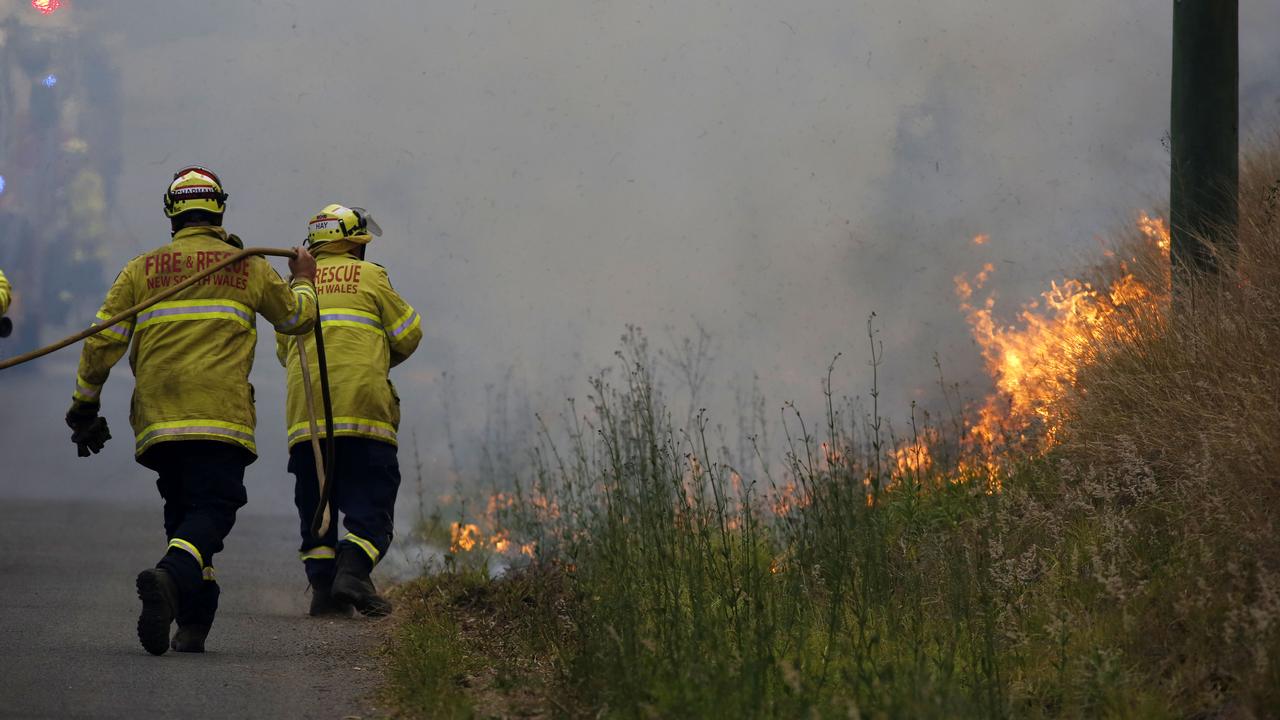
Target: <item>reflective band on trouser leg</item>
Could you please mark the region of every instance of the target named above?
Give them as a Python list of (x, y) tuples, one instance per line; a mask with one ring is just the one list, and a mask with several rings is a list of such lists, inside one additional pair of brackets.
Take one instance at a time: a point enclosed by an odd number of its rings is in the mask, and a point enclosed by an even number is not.
[(73, 395), (73, 399), (90, 403), (94, 403), (99, 402), (102, 385), (95, 385), (84, 380), (81, 376), (77, 375), (76, 382), (76, 387)]
[(349, 533), (344, 536), (343, 540), (350, 542), (360, 547), (369, 557), (373, 563), (377, 563), (380, 553), (372, 543), (352, 533)]
[(155, 423), (144, 428), (135, 436), (135, 452), (139, 454), (153, 443), (163, 437), (184, 436), (200, 436), (228, 440), (242, 446), (256, 454), (256, 446), (252, 427), (216, 420), (198, 419)]
[(167, 301), (158, 303), (151, 308), (137, 316), (135, 323), (136, 330), (140, 331), (152, 325), (163, 323), (196, 320), (231, 320), (252, 331), (254, 330), (254, 311), (246, 305), (230, 300), (218, 299)]
[[(370, 419), (355, 417), (335, 417), (334, 422), (334, 437), (352, 436), (367, 437), (384, 441), (393, 444), (397, 443), (396, 428), (389, 423)], [(310, 438), (310, 421), (292, 425), (288, 432), (288, 442), (290, 446)], [(323, 437), (327, 437), (327, 427), (324, 419), (319, 419), (317, 425)]]
[(302, 561), (313, 560), (330, 560), (336, 558), (336, 552), (335, 548), (327, 546), (319, 546), (299, 553), (299, 556)]
[(192, 555), (202, 569), (204, 567), (202, 555), (195, 545), (185, 540), (178, 538), (172, 538), (168, 544), (168, 548), (176, 548), (184, 551)]
[(388, 336), (393, 340), (399, 339), (403, 335), (416, 327), (420, 326), (420, 317), (416, 310), (411, 310), (405, 316), (396, 322), (395, 326), (387, 329)]
[(321, 311), (320, 318), (323, 324), (328, 327), (353, 327), (383, 333), (384, 328), (379, 317), (373, 314), (360, 310), (349, 308), (326, 308)]

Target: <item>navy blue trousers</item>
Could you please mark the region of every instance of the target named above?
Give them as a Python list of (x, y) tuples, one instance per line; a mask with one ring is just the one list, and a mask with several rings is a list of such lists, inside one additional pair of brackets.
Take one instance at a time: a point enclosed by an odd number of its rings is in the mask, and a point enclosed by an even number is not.
[(239, 446), (216, 441), (193, 440), (162, 442), (147, 450), (139, 461), (159, 474), (157, 487), (164, 501), (164, 529), (169, 543), (166, 554), (155, 566), (167, 571), (180, 589), (178, 625), (211, 625), (216, 613), (220, 589), (214, 576), (213, 557), (223, 549), (223, 542), (234, 525), (237, 510), (247, 503), (247, 495), (243, 481), (245, 468), (254, 457)]
[[(331, 484), (330, 503), (331, 522), (328, 532), (321, 538), (311, 537), (311, 523), (320, 500), (314, 455), (309, 441), (296, 444), (291, 448), (288, 469), (295, 477), (295, 504), (299, 513), (301, 541), (300, 552), (312, 587), (327, 589), (333, 584), (336, 554), (340, 551), (362, 552), (375, 565), (391, 545), (394, 532), (393, 519), (400, 478), (396, 446), (379, 440), (351, 437), (337, 437), (335, 441), (336, 470), (329, 479)], [(347, 532), (339, 542), (337, 527), (339, 512)], [(322, 451), (328, 441), (321, 440)]]

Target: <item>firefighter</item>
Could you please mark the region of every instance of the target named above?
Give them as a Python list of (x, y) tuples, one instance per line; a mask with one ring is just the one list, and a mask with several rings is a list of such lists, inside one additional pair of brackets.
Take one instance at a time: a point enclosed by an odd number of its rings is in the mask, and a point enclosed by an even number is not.
[(11, 288), (2, 270), (0, 270), (0, 337), (7, 337), (10, 333), (12, 325), (10, 320), (4, 317), (8, 310), (11, 300)]
[[(290, 454), (288, 469), (295, 477), (295, 500), (301, 524), (301, 555), (312, 592), (310, 615), (351, 614), (351, 607), (368, 617), (390, 614), (390, 602), (378, 595), (369, 574), (392, 542), (394, 507), (400, 481), (396, 434), (400, 417), (399, 400), (388, 370), (413, 354), (422, 337), (419, 314), (392, 288), (385, 268), (365, 260), (366, 246), (381, 230), (365, 209), (331, 204), (309, 222), (307, 245), (317, 258), (317, 287), (331, 389), (334, 426), (331, 433), (321, 424), (321, 443), (334, 442), (336, 465), (331, 471), (333, 520), (325, 537), (311, 537), (310, 526), (320, 500), (307, 404), (298, 352), (287, 336), (277, 333), (277, 355), (288, 375), (287, 411)], [(301, 338), (306, 345), (315, 398), (320, 397), (314, 337)], [(347, 531), (339, 542), (336, 520), (340, 510)]]
[[(142, 606), (136, 630), (145, 650), (158, 656), (171, 647), (179, 652), (202, 652), (216, 611), (219, 592), (212, 564), (247, 497), (243, 481), (245, 467), (256, 459), (254, 397), (248, 379), (256, 343), (256, 313), (262, 314), (278, 332), (300, 334), (312, 329), (317, 313), (314, 258), (301, 247), (289, 264), (293, 279), (286, 284), (265, 259), (256, 256), (230, 266), (176, 296), (85, 340), (71, 408), (65, 417), (80, 456), (99, 452), (110, 436), (105, 419), (99, 416), (99, 396), (112, 366), (130, 350), (130, 365), (136, 378), (130, 413), (137, 462), (158, 474), (157, 486), (163, 501), (167, 550), (154, 568), (141, 571), (135, 583)], [(172, 229), (172, 242), (132, 259), (116, 278), (97, 317), (104, 321), (235, 252), (234, 240), (221, 226), (227, 196), (216, 174), (199, 166), (178, 171), (163, 198)], [(179, 627), (171, 642), (168, 632), (175, 619)]]

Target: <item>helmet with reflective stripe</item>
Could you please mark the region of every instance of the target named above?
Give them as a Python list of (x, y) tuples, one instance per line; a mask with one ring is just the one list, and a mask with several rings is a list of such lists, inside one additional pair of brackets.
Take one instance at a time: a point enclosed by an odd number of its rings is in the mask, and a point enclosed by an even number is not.
[(225, 203), (228, 196), (224, 191), (216, 174), (206, 168), (198, 166), (189, 166), (175, 173), (173, 180), (165, 194), (164, 201), (165, 212), (168, 217), (172, 218), (189, 211), (200, 210), (221, 215), (225, 210)]
[(344, 240), (360, 244), (368, 243), (375, 236), (380, 236), (382, 232), (369, 211), (359, 207), (349, 207), (339, 204), (330, 204), (308, 222), (307, 246), (312, 247), (329, 242)]

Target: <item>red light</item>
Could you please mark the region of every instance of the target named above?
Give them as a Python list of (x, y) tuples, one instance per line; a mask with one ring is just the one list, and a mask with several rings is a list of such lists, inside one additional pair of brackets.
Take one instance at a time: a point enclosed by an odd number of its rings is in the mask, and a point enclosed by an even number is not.
[(31, 6), (43, 15), (50, 15), (57, 11), (62, 5), (61, 0), (31, 0)]

